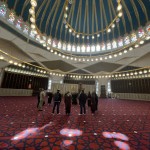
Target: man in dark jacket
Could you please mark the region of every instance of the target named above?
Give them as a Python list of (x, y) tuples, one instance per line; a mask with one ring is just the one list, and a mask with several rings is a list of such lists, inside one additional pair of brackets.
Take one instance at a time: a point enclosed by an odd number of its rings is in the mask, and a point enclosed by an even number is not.
[(85, 106), (87, 98), (87, 96), (84, 92), (84, 90), (82, 90), (79, 96), (79, 100), (80, 110), (80, 116), (82, 113), (82, 108), (84, 108), (84, 114), (86, 114), (86, 110)]
[(54, 114), (55, 108), (57, 105), (57, 114), (59, 114), (59, 106), (61, 101), (61, 97), (60, 90), (57, 90), (57, 93), (54, 94), (54, 104), (52, 113)]

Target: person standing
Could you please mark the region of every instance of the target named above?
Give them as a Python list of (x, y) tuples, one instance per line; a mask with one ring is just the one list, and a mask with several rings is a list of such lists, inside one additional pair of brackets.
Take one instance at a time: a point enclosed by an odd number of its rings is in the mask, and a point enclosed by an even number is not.
[(98, 110), (98, 97), (95, 91), (96, 98), (95, 99), (96, 105), (95, 103), (96, 107), (95, 110)]
[(91, 110), (92, 114), (94, 114), (96, 109), (96, 102), (97, 96), (95, 92), (92, 92), (91, 99)]
[(91, 93), (89, 91), (88, 96), (88, 106), (91, 106)]
[(84, 110), (84, 114), (86, 114), (86, 108), (85, 107), (87, 96), (84, 92), (84, 90), (82, 90), (79, 96), (79, 100), (80, 110), (80, 114), (79, 115), (83, 114), (82, 113), (82, 107)]
[(43, 88), (42, 87), (40, 94), (40, 102), (38, 108), (39, 111), (42, 111), (43, 104), (45, 100), (45, 93)]
[(70, 115), (71, 110), (71, 106), (72, 96), (70, 92), (69, 91), (65, 94), (64, 99), (65, 105), (66, 115)]
[(38, 101), (37, 104), (37, 108), (38, 108), (40, 101), (40, 95), (41, 89), (40, 87), (37, 93), (37, 97)]
[(61, 100), (61, 97), (60, 90), (57, 90), (57, 93), (55, 93), (54, 98), (54, 104), (52, 113), (54, 114), (55, 108), (57, 105), (57, 114), (59, 114), (59, 108)]
[(50, 105), (52, 100), (53, 94), (50, 90), (47, 94), (48, 98), (48, 105)]

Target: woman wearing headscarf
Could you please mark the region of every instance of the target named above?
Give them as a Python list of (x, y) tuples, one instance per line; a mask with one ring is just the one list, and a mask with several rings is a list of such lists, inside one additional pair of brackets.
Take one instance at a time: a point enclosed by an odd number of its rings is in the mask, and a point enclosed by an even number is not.
[(65, 106), (66, 115), (70, 115), (71, 110), (71, 106), (72, 96), (70, 92), (69, 91), (65, 94), (64, 98)]

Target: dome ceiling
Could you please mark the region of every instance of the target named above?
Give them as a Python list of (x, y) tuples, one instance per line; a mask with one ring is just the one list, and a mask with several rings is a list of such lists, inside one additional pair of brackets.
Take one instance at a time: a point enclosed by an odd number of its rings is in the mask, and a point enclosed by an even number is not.
[[(89, 44), (105, 41), (110, 41), (115, 38), (116, 39), (121, 36), (123, 36), (137, 30), (140, 26), (145, 26), (150, 19), (150, 4), (149, 0), (121, 0), (123, 15), (115, 24), (115, 28), (109, 33), (105, 31), (100, 33), (100, 36), (98, 37), (95, 35), (94, 39), (90, 38), (86, 38), (82, 39), (82, 37), (77, 38), (70, 33), (68, 28), (67, 30), (64, 23), (64, 17), (66, 5), (65, 0), (37, 0), (37, 6), (35, 11), (36, 15), (36, 24), (39, 30), (44, 34), (51, 37), (61, 41), (66, 42), (78, 44)], [(116, 0), (72, 0), (72, 4), (68, 3), (68, 7), (67, 16), (68, 14), (67, 20), (71, 27), (77, 32), (81, 32), (87, 34), (95, 33), (99, 31), (103, 30), (111, 23), (118, 13), (116, 9), (118, 4)], [(17, 16), (21, 16), (25, 22), (30, 22), (30, 17), (29, 12), (30, 6), (31, 8), (30, 0), (6, 0), (9, 9), (14, 9)]]

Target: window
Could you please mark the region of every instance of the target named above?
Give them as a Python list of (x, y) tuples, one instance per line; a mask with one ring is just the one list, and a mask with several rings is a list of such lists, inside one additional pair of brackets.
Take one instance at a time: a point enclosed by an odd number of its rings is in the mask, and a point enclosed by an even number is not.
[(48, 89), (51, 90), (52, 82), (51, 78), (50, 80), (49, 78), (48, 85)]
[(14, 11), (11, 11), (9, 15), (8, 22), (12, 24), (13, 24), (15, 20), (15, 15)]
[(111, 93), (111, 89), (110, 82), (109, 80), (107, 88), (108, 90), (107, 89), (108, 93)]
[(96, 85), (96, 94), (99, 94), (99, 82), (97, 80)]
[(5, 17), (7, 11), (6, 6), (5, 4), (4, 4), (0, 6), (0, 15), (4, 17)]

